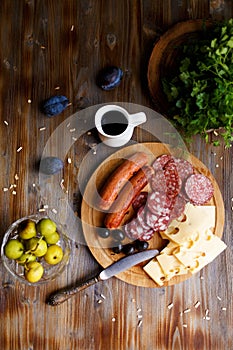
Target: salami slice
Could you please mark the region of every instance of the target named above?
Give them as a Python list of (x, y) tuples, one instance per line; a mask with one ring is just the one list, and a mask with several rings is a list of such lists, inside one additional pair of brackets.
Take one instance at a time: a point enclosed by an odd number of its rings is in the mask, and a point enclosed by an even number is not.
[(164, 170), (164, 173), (166, 181), (167, 192), (166, 192), (169, 197), (173, 198), (178, 195), (181, 189), (182, 183), (179, 176), (175, 162), (172, 158), (170, 161), (166, 163)]
[(166, 193), (167, 188), (166, 183), (166, 179), (163, 170), (159, 170), (151, 177), (150, 182), (151, 188), (155, 191), (165, 192)]
[(139, 234), (137, 230), (139, 226), (140, 226), (140, 229), (142, 229), (142, 232), (139, 233), (142, 234), (143, 232), (143, 231), (142, 227), (141, 227), (136, 219), (135, 217), (133, 220), (127, 223), (124, 227), (124, 231), (126, 235), (129, 239), (134, 240), (138, 239), (138, 236)]
[(169, 214), (165, 215), (161, 215), (159, 216), (154, 214), (148, 210), (146, 214), (146, 221), (149, 226), (156, 232), (157, 231), (161, 231), (166, 230), (170, 221), (170, 216)]
[(137, 213), (137, 219), (140, 224), (145, 230), (148, 230), (152, 227), (146, 223), (146, 213), (148, 210), (146, 206), (139, 208), (138, 212)]
[(156, 158), (152, 164), (152, 168), (153, 167), (155, 171), (159, 171), (163, 169), (167, 162), (171, 160), (172, 158), (173, 157), (169, 154), (164, 154)]
[(184, 213), (186, 202), (183, 196), (178, 195), (175, 199), (173, 207), (170, 214), (170, 221), (174, 220), (174, 219), (178, 218)]
[(190, 176), (189, 176), (185, 184), (185, 191), (191, 203), (195, 205), (203, 205), (205, 204), (212, 198), (214, 191), (213, 185), (209, 178), (201, 174), (194, 174)]
[(170, 214), (171, 203), (172, 203), (170, 198), (167, 197), (166, 193), (162, 192), (154, 191), (155, 192), (151, 192), (148, 196), (147, 205), (150, 211), (155, 214), (159, 216), (164, 215)]
[(153, 229), (150, 229), (150, 230), (143, 232), (143, 234), (138, 237), (138, 240), (142, 241), (146, 241), (150, 240), (153, 236), (155, 232)]
[(192, 164), (188, 161), (184, 159), (180, 158), (175, 158), (175, 164), (177, 168), (177, 171), (182, 182), (186, 180), (188, 177), (194, 173), (194, 168)]
[(155, 222), (154, 229), (156, 231), (163, 231), (167, 229), (170, 221), (170, 215), (163, 215), (165, 216), (160, 216), (156, 223)]
[(147, 229), (147, 230), (142, 227), (139, 223), (137, 219), (133, 219), (133, 220), (125, 225), (124, 230), (127, 237), (132, 240), (148, 241), (149, 240), (153, 237), (154, 233), (154, 230), (150, 228)]
[(146, 222), (146, 223), (150, 228), (154, 228), (155, 226), (155, 224), (158, 220), (160, 216), (157, 214), (152, 213), (149, 209), (148, 209), (145, 216)]
[(144, 191), (143, 191), (141, 192), (140, 192), (138, 196), (133, 200), (132, 205), (135, 212), (137, 212), (141, 206), (142, 208), (146, 203), (148, 195), (148, 192)]

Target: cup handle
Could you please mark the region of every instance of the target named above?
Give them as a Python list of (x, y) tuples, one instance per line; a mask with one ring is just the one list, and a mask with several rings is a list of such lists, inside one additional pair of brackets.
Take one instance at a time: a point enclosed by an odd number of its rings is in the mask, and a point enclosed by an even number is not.
[(146, 122), (147, 118), (145, 113), (143, 112), (138, 112), (140, 113), (131, 114), (129, 117), (129, 121), (130, 125), (134, 126), (134, 127), (143, 123)]

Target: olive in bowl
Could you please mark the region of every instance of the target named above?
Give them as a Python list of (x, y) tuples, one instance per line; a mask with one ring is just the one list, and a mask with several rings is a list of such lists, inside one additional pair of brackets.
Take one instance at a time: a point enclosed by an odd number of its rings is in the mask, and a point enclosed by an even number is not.
[(1, 247), (1, 257), (5, 267), (17, 280), (26, 284), (36, 286), (53, 280), (63, 272), (69, 261), (71, 250), (71, 246), (70, 241), (61, 225), (48, 217), (43, 217), (40, 215), (33, 215), (24, 217), (14, 222), (5, 233)]

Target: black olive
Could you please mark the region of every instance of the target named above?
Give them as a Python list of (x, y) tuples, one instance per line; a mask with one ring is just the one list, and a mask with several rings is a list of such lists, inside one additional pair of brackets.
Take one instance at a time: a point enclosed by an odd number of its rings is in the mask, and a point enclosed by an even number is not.
[(114, 229), (116, 230), (112, 230), (111, 233), (112, 238), (116, 241), (123, 241), (125, 237), (125, 235), (123, 231), (119, 229)]
[(113, 89), (119, 85), (123, 76), (123, 73), (121, 69), (115, 66), (108, 66), (110, 67), (106, 67), (100, 71), (97, 77), (97, 85), (104, 90), (108, 91), (109, 90)]
[(136, 240), (135, 243), (135, 248), (139, 251), (143, 251), (147, 249), (148, 249), (149, 245), (149, 243), (145, 241)]
[(108, 228), (104, 229), (100, 228), (102, 229), (97, 230), (97, 233), (99, 237), (104, 238), (108, 238), (110, 235), (110, 230), (106, 229)]
[(122, 250), (123, 253), (127, 255), (132, 254), (135, 252), (135, 248), (134, 244), (127, 244), (126, 246), (125, 244)]
[(54, 157), (45, 157), (47, 158), (43, 158), (40, 163), (40, 171), (43, 173), (47, 175), (53, 175), (57, 173), (64, 167), (64, 163), (63, 162), (60, 158)]
[(121, 253), (123, 248), (123, 246), (120, 242), (118, 245), (112, 248), (112, 251), (117, 254)]

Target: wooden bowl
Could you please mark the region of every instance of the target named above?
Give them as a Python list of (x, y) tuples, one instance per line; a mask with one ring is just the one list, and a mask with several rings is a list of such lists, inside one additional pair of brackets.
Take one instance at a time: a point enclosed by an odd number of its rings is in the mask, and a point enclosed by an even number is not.
[(177, 69), (180, 62), (180, 58), (182, 47), (189, 44), (194, 40), (202, 39), (207, 29), (208, 29), (213, 25), (212, 21), (200, 19), (201, 20), (190, 20), (178, 23), (172, 27), (166, 32), (161, 37), (154, 47), (149, 62), (147, 75), (149, 90), (151, 95), (158, 109), (162, 113), (166, 113), (168, 109), (168, 102), (166, 96), (163, 91), (162, 83), (162, 79), (174, 75), (175, 70)]

